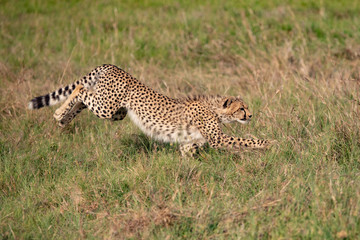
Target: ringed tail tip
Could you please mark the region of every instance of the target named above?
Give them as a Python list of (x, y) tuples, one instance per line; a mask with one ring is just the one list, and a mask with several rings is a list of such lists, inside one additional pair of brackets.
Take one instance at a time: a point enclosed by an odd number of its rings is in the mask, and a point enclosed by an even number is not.
[(47, 96), (38, 96), (40, 97), (36, 97), (31, 100), (30, 101), (28, 104), (28, 109), (38, 109), (49, 105), (47, 100), (46, 102), (46, 99), (49, 99), (45, 97)]
[(33, 105), (31, 101), (29, 102), (28, 103), (27, 108), (31, 110), (35, 109), (33, 107)]

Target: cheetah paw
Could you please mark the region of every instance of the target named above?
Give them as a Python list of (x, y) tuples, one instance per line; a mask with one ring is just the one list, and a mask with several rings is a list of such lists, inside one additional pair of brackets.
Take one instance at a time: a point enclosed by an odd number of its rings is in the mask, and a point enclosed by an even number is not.
[(64, 117), (65, 116), (64, 112), (62, 108), (58, 108), (53, 115), (53, 116), (55, 119), (55, 120), (60, 122)]
[(266, 149), (270, 148), (275, 144), (277, 143), (277, 140), (264, 140), (266, 141), (263, 146), (264, 149)]

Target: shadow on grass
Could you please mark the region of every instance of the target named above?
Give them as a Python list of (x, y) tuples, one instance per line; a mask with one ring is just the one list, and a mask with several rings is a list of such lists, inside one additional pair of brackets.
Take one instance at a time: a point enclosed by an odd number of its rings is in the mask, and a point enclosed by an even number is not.
[(164, 143), (159, 141), (157, 141), (147, 136), (143, 133), (139, 133), (141, 134), (134, 134), (126, 135), (122, 136), (119, 140), (119, 143), (123, 146), (124, 146), (125, 151), (129, 154), (133, 154), (141, 152), (143, 152), (148, 156), (156, 153), (159, 151), (169, 151), (173, 152), (173, 151), (178, 149), (177, 144)]

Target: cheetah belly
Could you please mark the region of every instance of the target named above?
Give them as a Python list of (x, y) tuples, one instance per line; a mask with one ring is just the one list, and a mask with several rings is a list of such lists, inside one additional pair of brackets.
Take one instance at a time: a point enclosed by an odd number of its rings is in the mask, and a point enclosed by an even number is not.
[(157, 126), (150, 128), (152, 127), (146, 126), (146, 125), (142, 119), (137, 115), (135, 111), (131, 110), (128, 110), (128, 115), (135, 124), (147, 135), (161, 141), (168, 142), (174, 142), (185, 143), (199, 141), (204, 141), (204, 138), (199, 131), (199, 130), (194, 127), (191, 127), (187, 130), (183, 129), (180, 127), (168, 126), (170, 127), (166, 130), (159, 130), (155, 127)]
[(180, 128), (176, 129), (172, 135), (171, 133), (171, 141), (169, 142), (187, 143), (200, 141), (204, 141), (204, 138), (199, 131), (199, 130), (194, 127), (192, 127), (187, 131)]

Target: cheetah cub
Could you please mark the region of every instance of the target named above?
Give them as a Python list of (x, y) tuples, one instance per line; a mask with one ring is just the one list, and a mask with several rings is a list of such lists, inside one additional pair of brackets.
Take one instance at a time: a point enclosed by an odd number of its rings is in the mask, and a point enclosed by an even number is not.
[(210, 96), (200, 96), (181, 99), (173, 99), (156, 92), (139, 81), (123, 70), (113, 65), (103, 65), (93, 69), (90, 73), (74, 83), (43, 96), (36, 97), (29, 102), (28, 109), (37, 109), (56, 104), (62, 101), (67, 100), (55, 112), (54, 117), (62, 128), (70, 123), (83, 109), (87, 108), (100, 118), (114, 120), (122, 120), (128, 114), (132, 121), (146, 134), (158, 140), (166, 142), (179, 142), (182, 156), (190, 155), (207, 142), (214, 148), (226, 148), (237, 152), (243, 148), (266, 148), (271, 142), (267, 140), (255, 140), (229, 136), (222, 132), (220, 123), (238, 122), (243, 123), (249, 122), (252, 116), (246, 104), (238, 97)]

